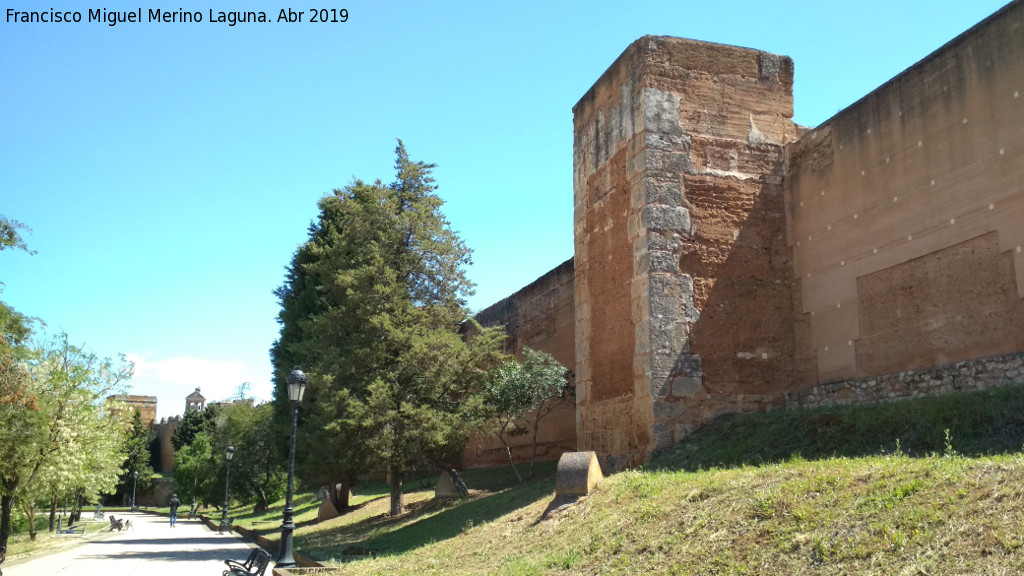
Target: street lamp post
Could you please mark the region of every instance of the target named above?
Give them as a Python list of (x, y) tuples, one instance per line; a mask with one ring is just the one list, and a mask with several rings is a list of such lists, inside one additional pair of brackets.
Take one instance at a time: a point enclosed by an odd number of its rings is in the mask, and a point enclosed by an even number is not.
[(230, 463), (233, 457), (235, 450), (233, 446), (228, 446), (226, 453), (226, 468), (225, 491), (225, 497), (220, 526), (220, 533), (223, 533), (225, 529), (228, 529), (228, 521), (227, 517), (229, 504), (229, 489), (230, 467)]
[(293, 413), (290, 444), (288, 478), (286, 497), (286, 504), (283, 514), (282, 530), (278, 557), (275, 565), (280, 568), (296, 566), (293, 556), (293, 541), (292, 537), (294, 529), (292, 505), (297, 422), (299, 408), (306, 385), (307, 379), (299, 366), (295, 366), (292, 372), (286, 377), (289, 399), (293, 404)]
[(132, 471), (133, 483), (133, 490), (131, 508), (133, 512), (137, 510), (136, 501), (136, 490), (138, 474), (138, 470)]

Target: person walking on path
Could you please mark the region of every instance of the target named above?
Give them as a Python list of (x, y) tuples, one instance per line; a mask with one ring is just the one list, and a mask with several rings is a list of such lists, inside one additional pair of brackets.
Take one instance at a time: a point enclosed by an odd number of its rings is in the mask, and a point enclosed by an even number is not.
[(170, 510), (170, 526), (174, 528), (176, 524), (177, 512), (178, 508), (181, 504), (180, 500), (177, 498), (176, 494), (172, 494), (172, 495), (168, 503)]

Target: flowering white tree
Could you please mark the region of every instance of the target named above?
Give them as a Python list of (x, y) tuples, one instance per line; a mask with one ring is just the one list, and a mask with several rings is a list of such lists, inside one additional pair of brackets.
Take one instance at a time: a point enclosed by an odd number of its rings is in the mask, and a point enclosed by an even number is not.
[[(53, 510), (57, 498), (65, 496), (91, 497), (102, 491), (112, 490), (123, 459), (119, 449), (126, 423), (127, 412), (106, 400), (110, 395), (120, 392), (132, 373), (132, 364), (99, 358), (70, 343), (64, 333), (47, 345), (30, 351), (13, 368), (21, 377), (5, 392), (12, 401), (4, 403), (0, 409), (0, 492), (4, 500), (0, 522), (0, 546), (5, 546), (9, 534), (11, 506), (15, 497), (20, 498), (24, 509), (31, 519), (34, 515), (34, 504), (38, 499), (47, 498)], [(34, 525), (30, 522), (30, 535), (34, 538)]]

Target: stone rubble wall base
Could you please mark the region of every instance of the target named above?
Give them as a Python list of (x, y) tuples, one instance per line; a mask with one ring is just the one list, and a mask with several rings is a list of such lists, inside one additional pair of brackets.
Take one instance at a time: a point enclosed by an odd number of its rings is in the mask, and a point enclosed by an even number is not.
[(907, 371), (869, 378), (830, 383), (803, 390), (786, 393), (783, 397), (785, 409), (790, 410), (888, 402), (911, 398), (934, 396), (957, 392), (966, 392), (984, 390), (1015, 383), (1024, 383), (1024, 352), (960, 362), (954, 364)]

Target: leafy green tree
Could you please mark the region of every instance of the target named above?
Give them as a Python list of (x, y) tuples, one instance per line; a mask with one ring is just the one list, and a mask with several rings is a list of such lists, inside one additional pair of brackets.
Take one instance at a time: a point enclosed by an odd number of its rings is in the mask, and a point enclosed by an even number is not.
[(530, 402), (528, 391), (522, 373), (522, 365), (515, 361), (507, 361), (494, 369), (484, 388), (483, 412), (491, 424), (490, 429), (505, 448), (510, 465), (521, 483), (523, 479), (515, 463), (509, 443), (510, 438), (526, 434), (526, 429), (520, 425), (520, 420), (528, 410)]
[(205, 504), (217, 502), (218, 496), (216, 491), (219, 474), (214, 468), (215, 463), (212, 453), (212, 444), (210, 435), (205, 432), (198, 432), (190, 443), (185, 445), (175, 453), (173, 476), (178, 489), (178, 493), (183, 501), (190, 501)]
[(538, 445), (537, 441), (541, 421), (554, 409), (556, 401), (563, 398), (573, 390), (569, 387), (568, 370), (552, 356), (548, 353), (536, 351), (524, 347), (523, 376), (528, 383), (528, 388), (530, 395), (530, 410), (533, 415), (531, 444), (532, 448), (530, 475), (533, 476), (536, 461)]
[(403, 474), (416, 467), (445, 464), (459, 455), (468, 437), (475, 394), (485, 383), (487, 369), (501, 358), (496, 330), (482, 330), (473, 338), (463, 339), (457, 330), (468, 315), (464, 303), (472, 288), (463, 270), (471, 255), (441, 213), (442, 203), (431, 175), (434, 165), (411, 161), (400, 140), (396, 149), (396, 180), (390, 184), (357, 181), (321, 199), (319, 220), (311, 226), (309, 241), (297, 250), (284, 285), (277, 293), (281, 301), (281, 337), (272, 351), (277, 378), (275, 397), (279, 415), (290, 414), (283, 378), (295, 364), (301, 364), (310, 377), (310, 398), (303, 410), (303, 437), (317, 439), (318, 448), (306, 444), (302, 461), (335, 461), (337, 475), (349, 477), (368, 465), (386, 470), (391, 482), (391, 511), (395, 516), (403, 511)]
[[(26, 363), (33, 353), (25, 346), (33, 331), (32, 321), (6, 304), (0, 301), (0, 550), (5, 549), (10, 532), (15, 494), (21, 479), (27, 472), (34, 444), (45, 432), (43, 418), (33, 393), (29, 390), (30, 378)], [(30, 252), (18, 231), (25, 226), (0, 214), (0, 251), (13, 248)]]
[(176, 452), (186, 446), (191, 444), (196, 435), (202, 432), (212, 435), (216, 431), (217, 421), (221, 412), (220, 406), (216, 404), (206, 405), (203, 410), (188, 410), (184, 415), (181, 422), (175, 430), (170, 440)]
[[(123, 462), (117, 488), (118, 493), (130, 497), (134, 486), (136, 492), (142, 492), (150, 488), (154, 471), (151, 465), (151, 459), (150, 446), (154, 435), (147, 427), (142, 424), (140, 412), (136, 409), (131, 409), (131, 421), (123, 436), (121, 447)], [(139, 476), (136, 481), (132, 474), (137, 471)]]
[(263, 514), (271, 502), (283, 496), (286, 480), (285, 459), (274, 448), (273, 432), (270, 426), (273, 415), (273, 406), (269, 404), (254, 406), (247, 402), (239, 402), (227, 406), (224, 411), (224, 423), (217, 428), (218, 445), (234, 445), (235, 453), (232, 465), (231, 494), (241, 502), (254, 503), (254, 514)]
[(19, 230), (29, 230), (29, 227), (16, 220), (12, 220), (0, 213), (0, 250), (14, 249), (21, 250), (30, 254), (35, 254), (28, 246), (22, 238)]
[(30, 376), (26, 362), (31, 352), (26, 347), (9, 345), (12, 340), (7, 334), (0, 343), (3, 348), (0, 352), (0, 548), (6, 548), (8, 536), (11, 532), (15, 498), (24, 478), (30, 477), (33, 472), (33, 462), (38, 446), (45, 445), (47, 438), (47, 418), (39, 404), (36, 392), (32, 389)]
[(122, 417), (102, 401), (125, 383), (132, 373), (132, 365), (103, 360), (69, 343), (67, 336), (62, 334), (45, 347), (25, 355), (15, 368), (25, 372), (19, 379), (20, 387), (9, 394), (17, 400), (0, 408), (0, 488), (3, 505), (0, 521), (0, 545), (5, 546), (9, 535), (11, 505), (15, 496), (32, 499), (62, 491), (74, 493), (112, 489), (121, 460), (118, 451), (106, 449), (116, 444), (125, 426)]
[[(533, 475), (537, 452), (537, 441), (541, 420), (553, 410), (555, 400), (563, 397), (569, 389), (566, 368), (548, 353), (536, 351), (527, 347), (523, 351), (523, 363), (513, 360), (507, 361), (495, 368), (485, 386), (483, 406), (493, 425), (492, 430), (505, 447), (511, 466), (521, 482), (522, 478), (515, 465), (508, 442), (509, 437), (527, 433), (527, 425), (532, 433), (532, 451), (530, 475)], [(522, 422), (528, 414), (533, 414), (532, 422)]]
[[(79, 517), (84, 502), (96, 499), (100, 493), (111, 493), (121, 471), (123, 431), (127, 428), (123, 418), (124, 408), (115, 400), (81, 399), (90, 403), (90, 408), (74, 410), (62, 426), (68, 433), (61, 441), (61, 448), (54, 458), (47, 459), (34, 483), (24, 485), (25, 497), (20, 499), (28, 517), (34, 517), (33, 503), (40, 498), (48, 501), (50, 509), (50, 532), (55, 530), (57, 504), (70, 502), (73, 518)], [(100, 410), (95, 410), (98, 402)]]

